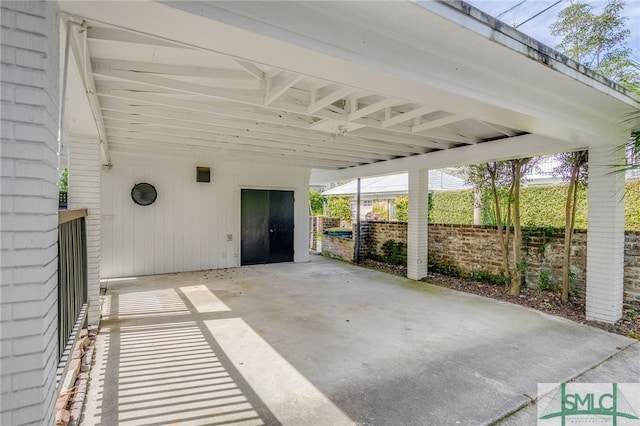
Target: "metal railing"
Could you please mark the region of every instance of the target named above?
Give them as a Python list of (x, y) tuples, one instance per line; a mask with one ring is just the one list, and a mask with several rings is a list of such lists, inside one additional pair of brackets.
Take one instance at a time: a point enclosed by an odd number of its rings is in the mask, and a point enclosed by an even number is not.
[(59, 360), (61, 360), (65, 352), (70, 350), (73, 345), (77, 331), (82, 327), (85, 318), (87, 302), (87, 251), (85, 218), (87, 214), (87, 209), (62, 212), (59, 215), (58, 242), (58, 331), (59, 343)]

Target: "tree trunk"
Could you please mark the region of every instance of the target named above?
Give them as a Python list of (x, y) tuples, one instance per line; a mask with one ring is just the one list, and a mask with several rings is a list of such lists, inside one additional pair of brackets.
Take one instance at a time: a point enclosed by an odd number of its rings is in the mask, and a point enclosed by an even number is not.
[(501, 248), (502, 254), (503, 271), (505, 275), (506, 282), (509, 282), (509, 276), (510, 272), (508, 254), (508, 242), (509, 241), (505, 242), (505, 236), (503, 231), (502, 222), (502, 216), (501, 212), (499, 196), (497, 187), (496, 182), (496, 178), (495, 174), (491, 174), (491, 179), (492, 191), (494, 200), (496, 219), (496, 225), (499, 243)]
[(575, 224), (575, 217), (577, 201), (578, 179), (580, 171), (584, 161), (584, 153), (577, 153), (572, 166), (570, 178), (567, 191), (567, 197), (565, 205), (565, 229), (562, 280), (562, 292), (561, 299), (562, 303), (567, 303), (569, 294), (570, 284), (570, 267), (571, 247), (573, 232)]

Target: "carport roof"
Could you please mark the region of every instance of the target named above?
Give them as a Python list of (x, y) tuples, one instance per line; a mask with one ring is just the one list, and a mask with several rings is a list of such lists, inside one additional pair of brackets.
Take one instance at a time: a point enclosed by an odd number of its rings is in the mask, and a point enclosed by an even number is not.
[(106, 162), (110, 152), (199, 156), (207, 153), (229, 161), (263, 162), (332, 171), (316, 173), (315, 181), (400, 171), (418, 165), (442, 167), (503, 157), (578, 149), (591, 144), (621, 140), (635, 123), (621, 123), (626, 116), (640, 104), (621, 88), (463, 2), (179, 2), (94, 2), (64, 2), (59, 3), (69, 22), (71, 60), (66, 105), (65, 128), (69, 135), (98, 137), (103, 143)]

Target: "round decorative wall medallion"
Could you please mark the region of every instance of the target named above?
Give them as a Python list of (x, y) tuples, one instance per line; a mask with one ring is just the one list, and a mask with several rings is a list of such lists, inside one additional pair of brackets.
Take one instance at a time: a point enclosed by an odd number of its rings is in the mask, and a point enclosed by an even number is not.
[(131, 192), (131, 196), (134, 202), (139, 205), (143, 206), (147, 206), (153, 204), (156, 200), (157, 196), (157, 192), (154, 186), (148, 183), (138, 183), (132, 188)]

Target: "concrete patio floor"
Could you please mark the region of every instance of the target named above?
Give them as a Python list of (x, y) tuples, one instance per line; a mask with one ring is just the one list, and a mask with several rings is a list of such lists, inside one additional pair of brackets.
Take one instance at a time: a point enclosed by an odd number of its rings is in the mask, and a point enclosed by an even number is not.
[[(620, 370), (629, 374), (625, 382), (640, 382), (640, 356), (638, 344), (627, 338), (520, 307), (401, 278), (313, 255), (310, 263), (261, 265), (233, 269), (109, 280), (103, 304), (103, 315), (82, 425), (284, 424), (289, 425), (475, 425), (495, 423), (529, 403), (536, 395), (537, 383), (563, 382), (597, 370), (599, 382), (620, 381)], [(510, 424), (535, 424), (535, 414), (526, 409), (504, 420)], [(617, 373), (598, 365), (613, 356)]]

